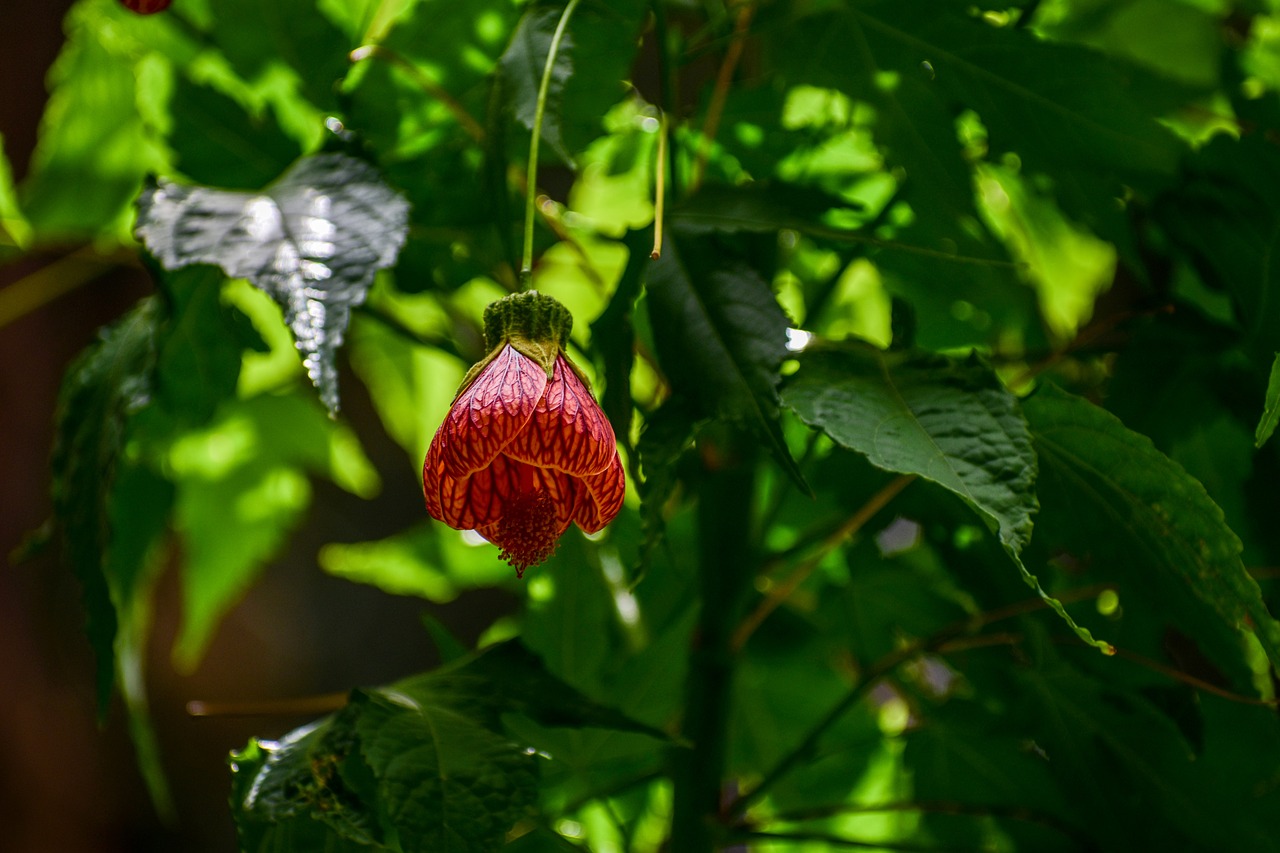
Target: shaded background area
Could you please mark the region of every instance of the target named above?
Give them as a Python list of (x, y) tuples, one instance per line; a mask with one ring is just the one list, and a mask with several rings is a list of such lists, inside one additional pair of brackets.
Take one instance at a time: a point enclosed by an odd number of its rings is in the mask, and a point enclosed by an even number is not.
[[(175, 672), (167, 656), (180, 619), (176, 573), (171, 565), (159, 587), (148, 686), (163, 756), (176, 801), (178, 824), (166, 825), (154, 814), (138, 771), (118, 697), (101, 731), (95, 722), (92, 657), (84, 635), (80, 588), (52, 548), (22, 560), (8, 559), (50, 515), (48, 466), (57, 393), (64, 369), (98, 332), (152, 288), (144, 272), (128, 263), (108, 269), (0, 329), (0, 552), (6, 556), (0, 575), (0, 750), (0, 814), (5, 851), (228, 851), (236, 848), (229, 809), (227, 755), (253, 736), (274, 737), (313, 717), (314, 713), (191, 718), (184, 708), (191, 699), (239, 702), (305, 697), (385, 682), (434, 664), (437, 656), (421, 623), (422, 613), (432, 612), (461, 638), (469, 642), (514, 602), (498, 591), (470, 593), (444, 608), (393, 596), (324, 575), (316, 566), (315, 554), (322, 543), (372, 538), (403, 529), (424, 514), (412, 462), (383, 432), (355, 375), (343, 371), (344, 412), (383, 479), (383, 491), (371, 502), (357, 499), (327, 482), (313, 481), (314, 501), (306, 523), (246, 599), (224, 622), (199, 669), (188, 677)], [(72, 0), (6, 0), (0, 66), (0, 133), (17, 181), (25, 175), (47, 95), (44, 78), (63, 41), (61, 20)], [(7, 288), (80, 247), (70, 246), (0, 267), (0, 288)]]

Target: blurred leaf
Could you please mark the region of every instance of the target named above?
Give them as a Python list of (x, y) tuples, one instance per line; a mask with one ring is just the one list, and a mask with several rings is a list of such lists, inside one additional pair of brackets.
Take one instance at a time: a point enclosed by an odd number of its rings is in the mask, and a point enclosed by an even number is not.
[(510, 567), (495, 559), (482, 567), (467, 559), (476, 553), (474, 547), (464, 544), (457, 532), (443, 530), (435, 523), (424, 523), (384, 539), (368, 542), (326, 545), (319, 554), (319, 564), (328, 573), (356, 582), (371, 584), (390, 594), (415, 596), (442, 603), (454, 600), (462, 590), (498, 584), (511, 577)]
[(255, 0), (215, 0), (211, 3), (213, 15), (212, 37), (240, 76), (249, 81), (258, 77), (274, 62), (284, 62), (297, 73), (301, 86), (312, 103), (324, 109), (336, 108), (336, 86), (349, 68), (347, 53), (354, 45), (324, 16), (317, 13), (315, 0), (275, 0), (266, 3)]
[(267, 108), (255, 114), (227, 95), (213, 88), (192, 82), (180, 75), (175, 82), (170, 108), (173, 124), (168, 140), (178, 169), (194, 183), (255, 191), (282, 173), (301, 153), (296, 142), (283, 132)]
[(153, 521), (144, 513), (127, 519), (140, 527), (122, 532), (113, 530), (111, 511), (115, 501), (130, 496), (114, 492), (124, 455), (130, 417), (148, 404), (153, 391), (151, 373), (156, 357), (156, 329), (160, 312), (156, 300), (146, 300), (111, 328), (70, 366), (59, 394), (55, 441), (51, 463), (54, 515), (70, 564), (83, 588), (88, 637), (97, 661), (95, 682), (100, 720), (105, 717), (113, 684), (115, 667), (114, 648), (118, 623), (108, 568), (113, 541), (120, 536), (127, 538), (142, 529), (150, 529)]
[(669, 235), (661, 257), (652, 264), (646, 284), (647, 304), (659, 360), (674, 390), (685, 397), (704, 417), (720, 417), (750, 429), (766, 439), (775, 459), (802, 489), (808, 489), (780, 433), (777, 386), (785, 348), (788, 321), (767, 283), (755, 270), (739, 259), (727, 259), (705, 240), (681, 239)]
[(262, 396), (242, 401), (225, 402), (216, 421), (205, 430), (187, 434), (174, 445), (169, 458), (178, 486), (174, 525), (184, 540), (186, 559), (183, 568), (184, 621), (173, 651), (176, 666), (188, 671), (196, 666), (221, 617), (247, 590), (265, 564), (280, 549), (310, 503), (311, 489), (304, 472), (324, 473), (351, 493), (367, 497), (379, 487), (377, 477), (352, 436), (309, 401), (297, 396)]
[(19, 205), (17, 191), (14, 185), (12, 170), (4, 145), (4, 135), (0, 133), (0, 261), (6, 259), (11, 250), (26, 247), (31, 238), (31, 229)]
[(1266, 392), (1263, 415), (1258, 423), (1255, 434), (1255, 448), (1261, 448), (1271, 436), (1280, 420), (1280, 353), (1276, 353), (1276, 359), (1273, 363)]
[[(499, 67), (512, 116), (529, 130), (533, 129), (536, 119), (538, 95), (554, 35), (564, 14), (564, 7), (539, 8), (531, 5), (521, 19), (506, 50), (501, 58)], [(573, 35), (567, 29), (562, 35), (548, 83), (542, 126), (542, 137), (568, 163), (574, 162), (563, 142), (560, 121), (564, 85), (573, 72)]]
[(328, 154), (302, 159), (261, 194), (182, 186), (166, 181), (147, 187), (139, 201), (137, 234), (166, 269), (175, 269), (195, 263), (217, 263), (230, 277), (246, 277), (280, 303), (312, 380), (330, 412), (338, 410), (336, 350), (341, 345), (352, 307), (362, 302), (377, 270), (391, 265), (404, 241), (408, 204), (381, 180), (373, 166), (345, 155)]
[(70, 12), (67, 23), (68, 40), (50, 73), (52, 92), (42, 120), (40, 138), (20, 194), (26, 216), (37, 236), (46, 239), (84, 238), (109, 233), (124, 235), (129, 205), (148, 171), (158, 171), (165, 165), (162, 150), (145, 126), (136, 101), (138, 84), (130, 41), (110, 19), (109, 4), (81, 3)]
[(505, 845), (502, 849), (506, 853), (580, 853), (584, 848), (570, 842), (562, 836), (552, 830), (540, 827)]
[(1280, 626), (1267, 610), (1256, 582), (1248, 575), (1240, 559), (1241, 544), (1199, 482), (1153, 447), (1149, 439), (1126, 429), (1120, 421), (1102, 409), (1051, 386), (1044, 386), (1024, 403), (1042, 468), (1052, 470), (1055, 483), (1071, 492), (1071, 503), (1078, 513), (1096, 514), (1106, 519), (1112, 536), (1123, 538), (1144, 560), (1153, 578), (1178, 577), (1232, 629), (1254, 631), (1273, 665), (1280, 668)]

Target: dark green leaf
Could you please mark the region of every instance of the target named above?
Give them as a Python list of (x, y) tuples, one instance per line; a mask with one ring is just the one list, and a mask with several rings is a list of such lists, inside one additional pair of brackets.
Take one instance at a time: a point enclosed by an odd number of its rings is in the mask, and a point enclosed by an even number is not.
[(779, 421), (777, 386), (786, 343), (787, 319), (766, 281), (743, 261), (726, 258), (705, 240), (667, 238), (661, 258), (654, 262), (647, 279), (647, 306), (661, 365), (676, 392), (684, 396), (703, 417), (719, 417), (749, 428), (767, 440), (776, 460), (798, 484), (807, 489), (782, 437)]
[[(148, 403), (152, 392), (152, 371), (156, 355), (156, 330), (159, 314), (158, 304), (150, 298), (103, 334), (69, 369), (59, 396), (55, 443), (52, 460), (54, 514), (71, 565), (83, 588), (89, 638), (97, 660), (96, 683), (99, 714), (105, 714), (114, 679), (114, 647), (118, 622), (107, 563), (117, 532), (112, 530), (112, 498), (128, 497), (115, 492), (116, 476), (124, 464), (129, 418)], [(137, 521), (150, 529), (151, 519), (141, 514)], [(146, 546), (130, 548), (135, 552), (145, 552)]]
[(1088, 642), (1097, 644), (1042, 587), (1020, 558), (1022, 550), (1030, 540), (1034, 514), (1038, 507), (1034, 486), (1037, 464), (1026, 423), (1015, 399), (988, 368), (973, 359), (963, 363), (922, 353), (885, 352), (864, 344), (849, 343), (840, 348), (818, 349), (803, 355), (800, 369), (785, 389), (785, 400), (807, 424), (823, 430), (840, 445), (864, 454), (877, 467), (930, 480), (960, 496), (994, 529), (1027, 583)]
[(393, 263), (405, 238), (408, 204), (384, 183), (371, 165), (343, 154), (328, 154), (302, 159), (260, 195), (180, 185), (165, 181), (147, 188), (139, 200), (137, 235), (164, 266), (172, 270), (196, 263), (218, 264), (230, 277), (245, 277), (272, 296), (283, 309), (310, 376), (328, 410), (335, 412), (338, 406), (336, 350), (341, 345), (352, 307), (363, 301), (376, 271)]
[(1280, 625), (1269, 614), (1256, 582), (1246, 572), (1240, 558), (1241, 542), (1223, 520), (1222, 512), (1205, 492), (1203, 486), (1153, 446), (1148, 438), (1127, 430), (1117, 418), (1084, 400), (1047, 385), (1024, 403), (1043, 470), (1051, 468), (1055, 482), (1068, 491), (1075, 510), (1103, 517), (1113, 537), (1121, 538), (1142, 561), (1154, 584), (1167, 577), (1178, 577), (1232, 629), (1250, 629), (1256, 634), (1273, 665), (1280, 668)]
[(605, 381), (601, 404), (619, 440), (630, 450), (633, 407), (631, 388), (631, 375), (635, 354), (634, 309), (649, 261), (646, 243), (650, 243), (652, 236), (645, 231), (630, 231), (624, 241), (628, 251), (627, 264), (607, 307), (591, 325), (593, 343), (604, 364), (603, 374)]
[(175, 166), (194, 183), (255, 191), (282, 173), (301, 153), (297, 143), (283, 132), (269, 111), (252, 114), (229, 96), (213, 88), (194, 83), (180, 76), (175, 83), (170, 110), (173, 120), (169, 143), (175, 157)]
[(1263, 414), (1257, 425), (1255, 435), (1255, 448), (1261, 448), (1271, 436), (1280, 420), (1280, 353), (1277, 354), (1272, 366), (1265, 397)]
[(684, 233), (699, 234), (714, 231), (739, 231), (769, 233), (785, 229), (834, 240), (867, 240), (872, 238), (852, 230), (832, 227), (823, 223), (822, 216), (831, 211), (846, 213), (859, 209), (861, 205), (829, 194), (823, 190), (783, 183), (762, 181), (739, 186), (709, 185), (701, 188), (671, 212), (670, 221), (679, 224)]

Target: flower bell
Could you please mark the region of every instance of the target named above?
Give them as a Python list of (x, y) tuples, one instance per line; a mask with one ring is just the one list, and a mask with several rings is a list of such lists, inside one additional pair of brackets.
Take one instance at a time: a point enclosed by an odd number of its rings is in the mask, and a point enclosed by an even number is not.
[(450, 410), (432, 440), (423, 468), (424, 495), (429, 515), (457, 529), (473, 529), (500, 548), (500, 554), (522, 577), (525, 568), (547, 560), (571, 521), (588, 533), (597, 532), (616, 516), (623, 503), (625, 480), (612, 428), (588, 388), (586, 380), (564, 352), (573, 323), (569, 311), (556, 300), (532, 290), (502, 298), (486, 308), (483, 322), (488, 355), (466, 374)]

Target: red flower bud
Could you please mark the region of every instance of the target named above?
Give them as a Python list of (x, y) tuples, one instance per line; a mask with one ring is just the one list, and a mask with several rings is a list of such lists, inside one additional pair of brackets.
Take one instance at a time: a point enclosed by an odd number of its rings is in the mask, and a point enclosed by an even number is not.
[(147, 15), (156, 13), (166, 10), (171, 4), (172, 0), (120, 0), (121, 5), (134, 12), (141, 15)]
[(423, 468), (425, 504), (431, 516), (458, 529), (473, 529), (501, 548), (500, 556), (516, 568), (519, 577), (527, 566), (540, 564), (554, 552), (558, 539), (572, 521), (588, 533), (599, 531), (616, 516), (623, 502), (625, 480), (612, 429), (576, 367), (563, 352), (573, 322), (567, 310), (555, 300), (532, 291), (503, 298), (485, 310), (485, 337), (491, 353), (469, 371), (446, 417), (433, 438)]

